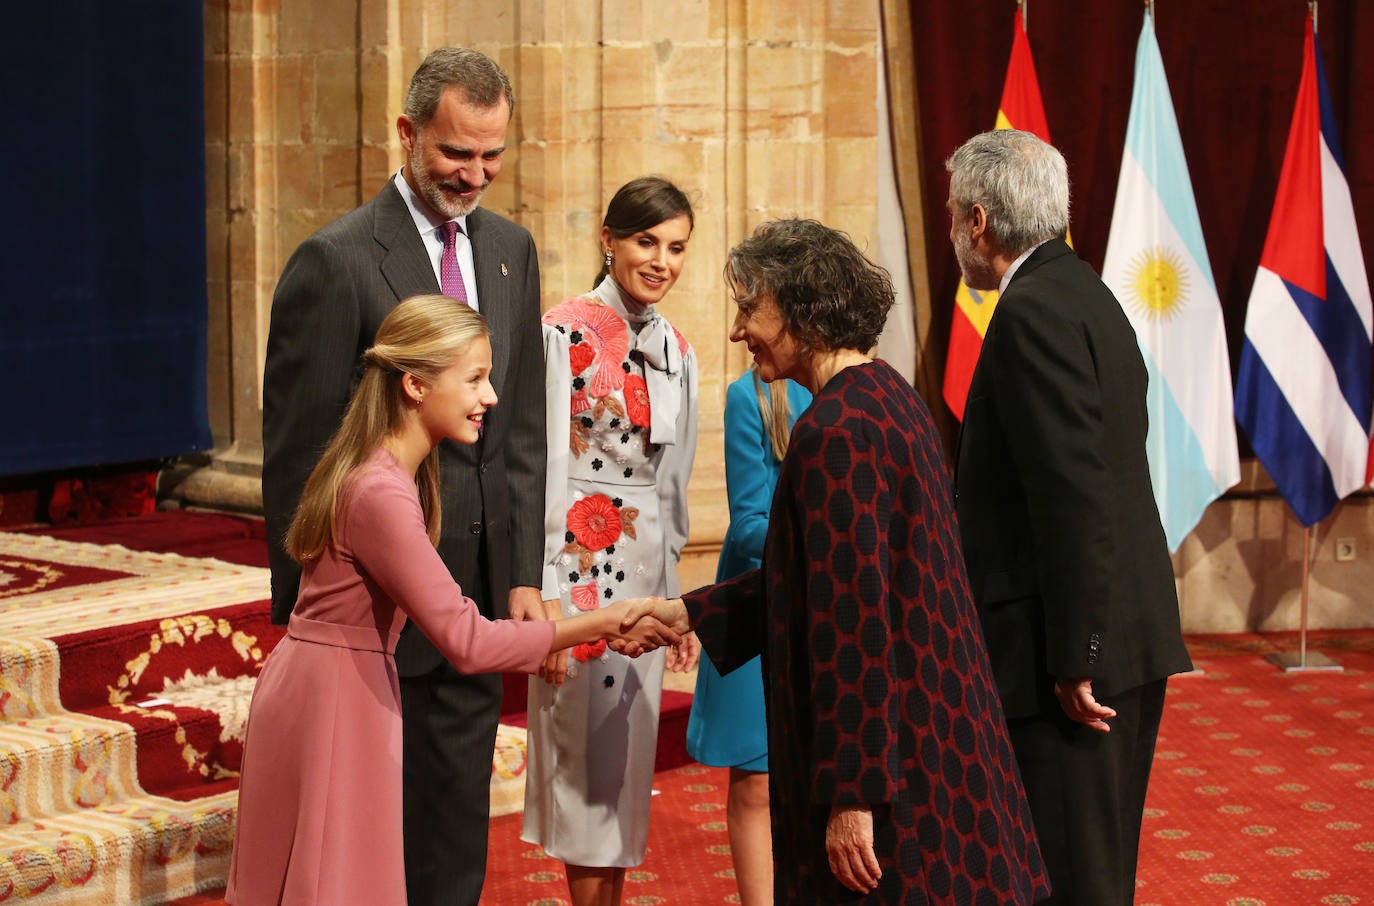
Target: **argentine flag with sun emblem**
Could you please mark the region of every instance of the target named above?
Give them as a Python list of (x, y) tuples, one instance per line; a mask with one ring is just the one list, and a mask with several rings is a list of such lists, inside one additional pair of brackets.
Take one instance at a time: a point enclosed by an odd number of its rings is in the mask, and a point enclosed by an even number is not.
[(1237, 416), (1257, 455), (1301, 524), (1309, 527), (1327, 516), (1340, 500), (1365, 484), (1371, 425), (1371, 293), (1356, 226), (1352, 200), (1342, 166), (1335, 120), (1309, 13), (1301, 78), (1270, 223), (1247, 310), (1236, 397)]
[(1233, 416), (1229, 362), (1223, 320), (1152, 19), (1147, 12), (1137, 51), (1134, 90), (1103, 275), (1133, 325), (1149, 374), (1147, 404), (1149, 417), (1148, 452), (1153, 488), (1170, 550), (1174, 551), (1197, 524), (1207, 505), (1239, 480), (1239, 464)]

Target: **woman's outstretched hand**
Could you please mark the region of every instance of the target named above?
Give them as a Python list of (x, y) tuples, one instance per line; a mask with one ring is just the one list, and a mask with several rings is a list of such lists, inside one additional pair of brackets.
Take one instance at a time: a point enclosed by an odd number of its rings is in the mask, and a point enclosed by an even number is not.
[(617, 602), (613, 607), (622, 609), (619, 636), (610, 638), (609, 643), (612, 650), (634, 658), (664, 645), (678, 645), (682, 643), (682, 636), (691, 632), (685, 608), (680, 599), (640, 598)]
[(676, 672), (689, 672), (697, 667), (700, 659), (701, 647), (695, 632), (689, 632), (682, 636), (679, 643), (667, 649), (665, 666), (670, 670)]
[(607, 637), (610, 649), (631, 657), (636, 657), (661, 647), (682, 645), (682, 636), (657, 618), (652, 607), (639, 606), (644, 599), (630, 599), (615, 603), (607, 608), (618, 621), (618, 630), (613, 630)]

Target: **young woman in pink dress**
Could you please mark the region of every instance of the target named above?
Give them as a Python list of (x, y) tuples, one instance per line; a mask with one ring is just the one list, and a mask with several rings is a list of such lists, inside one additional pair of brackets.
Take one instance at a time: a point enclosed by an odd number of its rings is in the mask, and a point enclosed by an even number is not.
[[(237, 906), (295, 906), (354, 903), (399, 906), (406, 904), (402, 842), (401, 723), (398, 682), (392, 651), (405, 620), (412, 619), (459, 670), (536, 672), (551, 651), (610, 638), (617, 631), (624, 608), (607, 608), (556, 622), (487, 621), (458, 587), (435, 551), (440, 525), (437, 444), (446, 439), (471, 445), (480, 437), (484, 415), (497, 401), (489, 379), (492, 355), (484, 319), (461, 302), (435, 294), (406, 299), (385, 319), (364, 358), (363, 376), (341, 425), (308, 481), (285, 546), (304, 567), (301, 588), (287, 633), (262, 669), (251, 706), (240, 791), (238, 821), (226, 901)], [(644, 622), (633, 633), (659, 643), (677, 640)]]

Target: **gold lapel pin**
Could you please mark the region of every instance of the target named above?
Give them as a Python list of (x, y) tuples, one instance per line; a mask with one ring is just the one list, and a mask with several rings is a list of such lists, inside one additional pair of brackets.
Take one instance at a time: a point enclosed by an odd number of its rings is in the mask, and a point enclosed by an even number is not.
[(509, 271), (506, 264), (501, 262), (500, 269), (503, 276), (508, 276)]

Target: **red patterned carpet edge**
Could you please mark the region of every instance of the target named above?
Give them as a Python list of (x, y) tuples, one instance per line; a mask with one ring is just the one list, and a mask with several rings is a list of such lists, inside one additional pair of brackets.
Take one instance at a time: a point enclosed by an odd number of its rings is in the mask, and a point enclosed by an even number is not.
[(267, 621), (267, 570), (210, 556), (232, 546), (265, 548), (251, 521), (214, 519), (213, 531), (200, 519), (167, 521), (143, 543), (129, 543), (137, 533), (102, 526), (0, 533), (0, 677), (0, 827), (0, 900), (67, 906), (156, 903), (223, 881), (232, 840), (239, 726), (256, 670), (275, 640)]
[[(143, 742), (137, 752), (139, 778), (148, 791), (185, 801), (234, 788), (241, 755), (241, 730), (249, 688), (268, 653), (284, 632), (271, 624), (265, 599), (173, 617), (124, 622), (92, 630), (51, 635), (62, 652), (60, 699), (66, 709), (131, 724)], [(131, 551), (213, 559), (240, 566), (267, 567), (266, 547), (262, 519), (220, 513), (173, 511), (107, 519), (79, 525), (32, 527), (22, 533), (82, 544), (115, 545)], [(99, 597), (99, 583), (131, 578), (133, 574), (53, 562), (54, 580), (40, 587), (45, 592), (82, 584)], [(40, 590), (36, 582), (10, 583), (29, 592)], [(166, 688), (175, 688), (176, 705), (162, 694)], [(166, 593), (178, 594), (174, 579)]]
[(263, 521), (259, 518), (219, 513), (180, 510), (130, 517), (116, 518), (75, 526), (27, 528), (23, 531), (64, 540), (101, 544), (117, 544), (132, 550), (172, 553), (187, 557), (210, 557), (241, 565), (267, 568), (268, 562)]
[(0, 556), (0, 570), (4, 571), (0, 582), (0, 600), (40, 591), (55, 592), (63, 589), (97, 585), (101, 583), (130, 578), (133, 573), (87, 566), (76, 566), (38, 558)]

